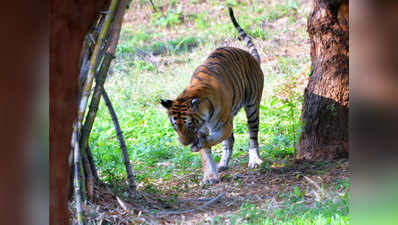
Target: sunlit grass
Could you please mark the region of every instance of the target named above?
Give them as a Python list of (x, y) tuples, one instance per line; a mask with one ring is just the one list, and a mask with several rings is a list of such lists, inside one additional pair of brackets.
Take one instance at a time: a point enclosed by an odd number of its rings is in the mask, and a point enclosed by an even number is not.
[[(271, 160), (287, 159), (292, 157), (301, 127), (300, 116), (303, 90), (304, 84), (297, 81), (305, 79), (305, 72), (309, 65), (309, 55), (304, 52), (297, 57), (286, 55), (272, 45), (266, 44), (268, 39), (288, 38), (287, 44), (295, 44), (289, 39), (295, 24), (287, 24), (281, 29), (266, 29), (262, 27), (263, 22), (271, 22), (263, 16), (271, 11), (276, 15), (273, 21), (278, 25), (278, 19), (294, 16), (298, 13), (307, 13), (291, 1), (288, 6), (275, 4), (271, 1), (254, 7), (242, 1), (229, 1), (222, 3), (213, 0), (208, 4), (216, 15), (210, 16), (204, 7), (201, 12), (188, 16), (191, 12), (185, 11), (175, 2), (164, 1), (167, 10), (179, 14), (177, 22), (159, 22), (158, 20), (172, 20), (176, 18), (165, 18), (166, 14), (153, 15), (147, 25), (127, 23), (123, 25), (120, 41), (110, 74), (105, 86), (117, 112), (126, 141), (130, 157), (139, 182), (158, 178), (169, 179), (176, 174), (190, 173), (201, 166), (199, 155), (190, 152), (189, 147), (183, 147), (177, 140), (176, 135), (168, 121), (166, 112), (159, 104), (159, 98), (175, 98), (188, 84), (194, 69), (201, 64), (211, 51), (218, 47), (220, 40), (227, 41), (235, 46), (247, 47), (235, 39), (236, 33), (228, 17), (225, 4), (232, 5), (241, 24), (253, 38), (260, 51), (271, 51), (273, 55), (263, 55), (266, 62), (261, 65), (265, 76), (263, 96), (261, 106), (259, 142), (262, 157)], [(90, 144), (101, 176), (106, 182), (124, 183), (125, 172), (119, 146), (111, 119), (103, 102), (101, 102), (90, 140)], [(248, 141), (248, 134), (245, 114), (242, 110), (234, 119), (235, 146), (234, 158), (247, 155)], [(222, 144), (214, 147), (215, 159), (219, 160)], [(304, 37), (305, 28), (301, 27), (297, 32)], [(268, 50), (269, 46), (276, 50)], [(184, 23), (180, 17), (184, 17)]]

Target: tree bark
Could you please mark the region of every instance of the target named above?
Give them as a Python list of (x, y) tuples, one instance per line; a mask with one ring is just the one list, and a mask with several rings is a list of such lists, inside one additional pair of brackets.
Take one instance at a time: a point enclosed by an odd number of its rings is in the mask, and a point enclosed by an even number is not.
[(349, 96), (349, 53), (348, 0), (313, 0), (313, 9), (308, 19), (307, 30), (309, 34), (311, 45), (311, 54), (312, 66), (308, 84), (304, 92), (304, 101), (302, 114), (303, 128), (298, 146), (298, 159), (317, 160), (328, 160), (343, 157), (348, 157), (348, 140)]
[(77, 80), (79, 72), (79, 62), (82, 44), (84, 40), (84, 35), (89, 31), (90, 27), (97, 19), (97, 12), (106, 8), (108, 1), (100, 0), (75, 1), (61, 0), (51, 2), (50, 11), (50, 80), (50, 133), (50, 197), (50, 224), (69, 224), (70, 220), (69, 211), (67, 206), (68, 194), (70, 191), (70, 174), (71, 170), (69, 162), (70, 150), (70, 143), (73, 127), (73, 123), (76, 118), (77, 112), (76, 99), (78, 98), (79, 88)]

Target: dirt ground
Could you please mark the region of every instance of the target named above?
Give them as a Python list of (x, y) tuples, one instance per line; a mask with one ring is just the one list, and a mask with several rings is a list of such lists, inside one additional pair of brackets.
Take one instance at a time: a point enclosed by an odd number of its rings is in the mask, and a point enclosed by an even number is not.
[(85, 207), (86, 217), (91, 224), (185, 224), (191, 224), (206, 223), (206, 219), (218, 216), (224, 216), (237, 212), (242, 204), (246, 202), (257, 205), (267, 202), (269, 208), (277, 208), (284, 207), (283, 198), (290, 194), (295, 186), (305, 191), (304, 199), (305, 203), (313, 204), (321, 198), (327, 198), (332, 199), (339, 181), (351, 177), (350, 164), (346, 159), (337, 161), (321, 162), (298, 161), (294, 162), (276, 162), (258, 169), (248, 170), (246, 165), (237, 165), (219, 174), (221, 182), (217, 184), (204, 186), (197, 182), (197, 173), (189, 174), (171, 181), (154, 184), (158, 191), (139, 190), (132, 198), (125, 198), (122, 194), (118, 196), (107, 187), (101, 186), (96, 189), (96, 200), (87, 202)]

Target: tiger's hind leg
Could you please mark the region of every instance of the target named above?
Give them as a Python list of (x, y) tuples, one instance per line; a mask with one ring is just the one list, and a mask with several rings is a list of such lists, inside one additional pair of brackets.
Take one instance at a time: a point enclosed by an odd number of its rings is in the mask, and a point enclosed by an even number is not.
[(228, 138), (224, 140), (224, 148), (222, 156), (220, 161), (218, 165), (218, 171), (223, 171), (227, 169), (228, 169), (228, 164), (232, 155), (233, 148), (234, 142), (234, 137), (232, 132), (231, 134)]
[(251, 169), (256, 168), (263, 162), (261, 159), (259, 152), (258, 142), (259, 120), (259, 103), (255, 104), (247, 104), (245, 107), (245, 112), (246, 112), (248, 127), (250, 140), (249, 138), (249, 159), (248, 168)]

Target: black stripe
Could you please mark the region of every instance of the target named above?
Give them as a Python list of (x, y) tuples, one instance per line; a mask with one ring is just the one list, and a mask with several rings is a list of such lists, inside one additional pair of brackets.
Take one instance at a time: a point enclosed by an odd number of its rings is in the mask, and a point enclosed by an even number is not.
[(259, 128), (258, 123), (256, 123), (252, 124), (254, 123), (249, 123), (248, 125), (249, 131), (254, 131), (258, 130), (258, 126)]
[(232, 106), (234, 106), (239, 103), (235, 103), (237, 94), (238, 96), (241, 95), (241, 92), (239, 84), (239, 79), (233, 75), (237, 73), (234, 69), (233, 71), (234, 72), (230, 74), (230, 76), (226, 75), (229, 77), (233, 80), (232, 85), (232, 91), (233, 95)]
[(217, 67), (221, 67), (221, 68), (224, 72), (227, 71), (224, 66), (220, 63), (216, 62), (208, 62), (204, 65), (208, 70), (213, 71), (216, 73), (220, 73), (223, 71), (218, 71)]
[(194, 76), (192, 77), (200, 81), (204, 81), (202, 80), (204, 79), (198, 76)]
[[(238, 95), (242, 96), (244, 90), (244, 86), (242, 83), (241, 76), (242, 78), (242, 69), (240, 65), (242, 63), (238, 60), (237, 59), (237, 64), (232, 65), (231, 67), (234, 73), (231, 74), (232, 79), (233, 77), (234, 82), (232, 83), (233, 87), (237, 87), (234, 89), (239, 92), (235, 94), (240, 94)], [(228, 51), (233, 57), (234, 55), (232, 49), (230, 50), (232, 51), (225, 50)], [(235, 105), (239, 103), (238, 101), (236, 104), (234, 99), (233, 104), (234, 105)]]
[(237, 52), (233, 49), (223, 49), (226, 51), (230, 53), (239, 64), (240, 62), (240, 58), (238, 53), (235, 53)]
[(255, 123), (259, 121), (259, 119), (257, 116), (256, 118), (249, 120), (248, 121), (249, 124)]
[(222, 125), (221, 119), (220, 121), (219, 119), (214, 127), (214, 130), (218, 130), (218, 126), (219, 126), (221, 122)]
[(196, 120), (200, 120), (201, 123), (204, 123), (202, 122), (207, 121), (198, 115), (194, 114), (191, 116)]
[(256, 103), (254, 103), (250, 105), (246, 105), (247, 108), (250, 108), (256, 105)]
[(257, 109), (255, 110), (249, 115), (248, 115), (247, 119), (248, 117), (248, 120), (250, 120), (252, 116), (256, 114), (257, 113)]
[(215, 108), (214, 107), (213, 103), (210, 101), (210, 99), (206, 97), (205, 99), (209, 102), (209, 112), (210, 116), (209, 114), (209, 120), (211, 120), (212, 116), (213, 118)]
[(217, 59), (221, 58), (225, 58), (226, 57), (223, 53), (219, 52), (214, 52), (209, 56), (207, 57), (210, 58), (215, 58)]
[[(209, 72), (204, 70), (201, 70), (197, 72), (203, 73), (209, 76), (213, 76), (213, 77), (218, 75), (219, 74), (213, 71), (209, 71)], [(207, 67), (206, 69), (208, 69)], [(212, 73), (209, 73), (210, 72)]]
[[(247, 78), (250, 84), (251, 97), (253, 97), (257, 98), (257, 83), (256, 76), (253, 71), (248, 71), (248, 73)], [(249, 66), (249, 70), (252, 64), (250, 61), (249, 55), (246, 56), (248, 57), (245, 57)], [(254, 89), (254, 94), (253, 92)]]

